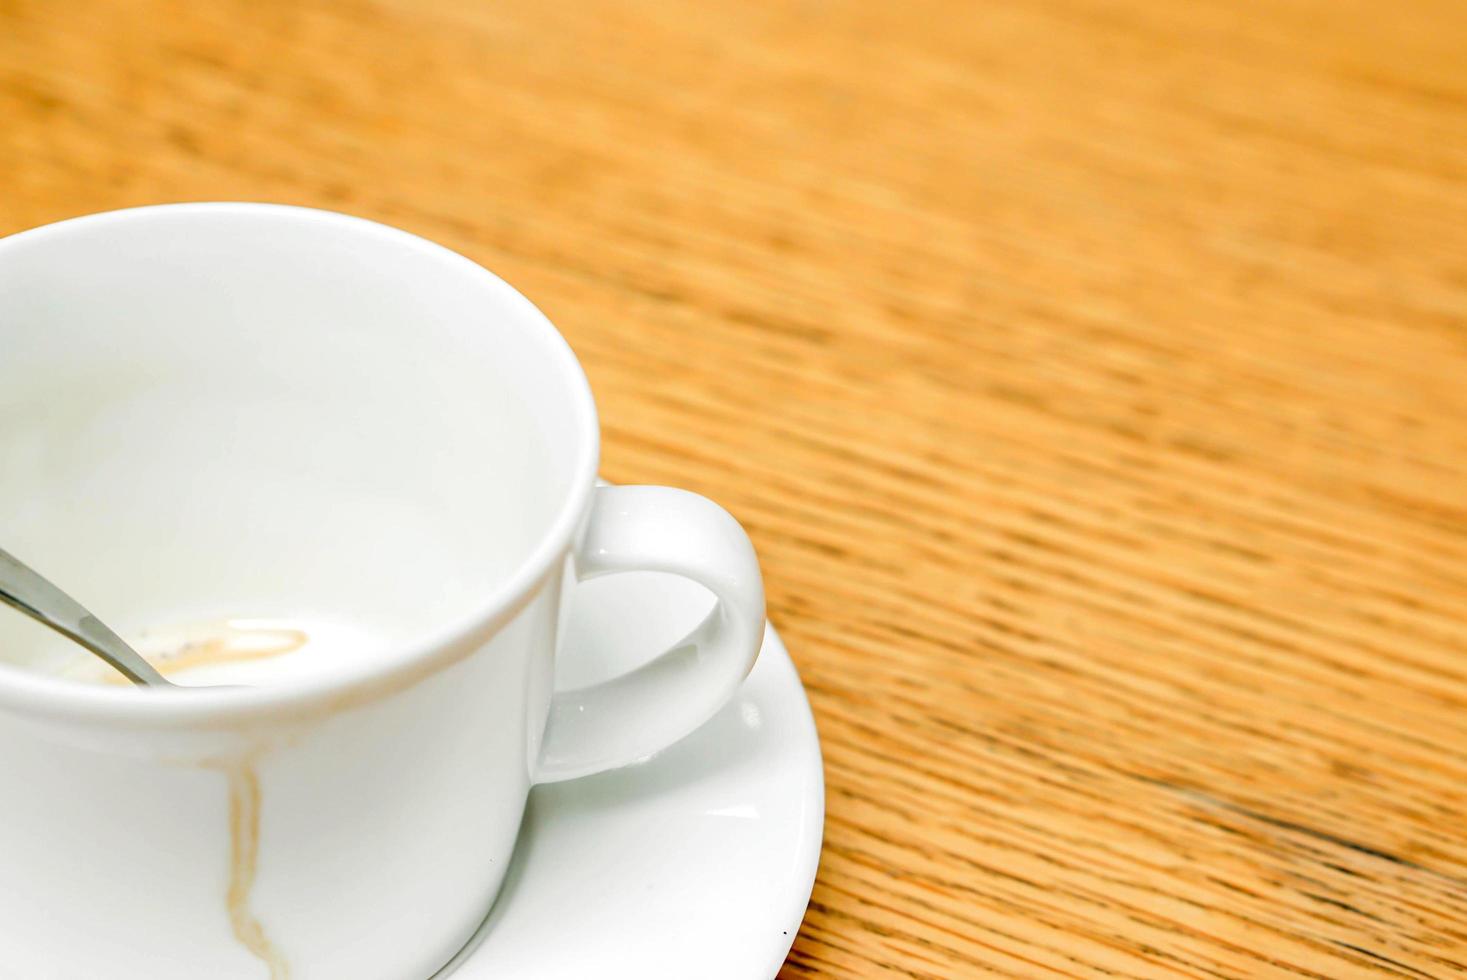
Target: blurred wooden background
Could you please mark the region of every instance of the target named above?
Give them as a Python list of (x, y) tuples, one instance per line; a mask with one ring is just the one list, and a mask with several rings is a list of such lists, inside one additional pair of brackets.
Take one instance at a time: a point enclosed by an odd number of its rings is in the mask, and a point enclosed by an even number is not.
[(605, 471), (612, 480), (682, 484), (722, 500), (749, 526), (765, 562), (771, 610), (807, 682), (828, 759), (828, 842), (808, 917), (784, 976), (1449, 976), (1467, 973), (1467, 7), (1459, 1), (1094, 1), (505, 4), (478, 0), (0, 1), (0, 233), (86, 212), (175, 199), (264, 199), (337, 208), (403, 226), (469, 254), (519, 286), (564, 330), (588, 368), (606, 422)]

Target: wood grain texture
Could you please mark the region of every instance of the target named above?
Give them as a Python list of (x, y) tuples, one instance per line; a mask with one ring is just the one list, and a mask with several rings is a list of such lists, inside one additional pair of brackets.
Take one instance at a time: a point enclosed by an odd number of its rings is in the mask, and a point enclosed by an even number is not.
[(1045, 0), (976, 5), (947, 0), (530, 4), (437, 0), (0, 1), (0, 233), (90, 211), (175, 199), (263, 199), (326, 206), (398, 224), (469, 254), (520, 287), (558, 323), (587, 365), (604, 417), (609, 478), (682, 485), (722, 500), (749, 526), (766, 568), (770, 608), (808, 685), (827, 758), (828, 840), (809, 914), (784, 977), (1446, 977), (1467, 975), (1467, 9), (1457, 0), (1281, 0), (1277, 3)]

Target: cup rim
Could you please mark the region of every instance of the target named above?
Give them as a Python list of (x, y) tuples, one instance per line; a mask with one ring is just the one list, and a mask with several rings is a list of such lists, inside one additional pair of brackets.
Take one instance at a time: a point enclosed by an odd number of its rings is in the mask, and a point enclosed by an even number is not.
[(210, 201), (160, 204), (107, 211), (66, 219), (0, 237), (0, 268), (11, 250), (58, 234), (159, 217), (257, 214), (288, 220), (331, 223), (345, 231), (433, 257), (487, 283), (508, 305), (518, 307), (532, 327), (530, 338), (561, 368), (575, 402), (572, 410), (584, 434), (572, 470), (572, 484), (546, 532), (516, 568), (468, 610), (411, 640), (395, 644), (389, 654), (360, 667), (276, 687), (198, 687), (181, 691), (81, 684), (0, 662), (0, 711), (53, 721), (144, 728), (233, 728), (261, 716), (302, 715), (345, 710), (407, 688), (473, 651), (536, 595), (548, 577), (558, 572), (594, 492), (599, 455), (599, 423), (588, 378), (565, 338), (532, 302), (504, 280), (468, 257), (403, 229), (334, 211), (278, 203)]

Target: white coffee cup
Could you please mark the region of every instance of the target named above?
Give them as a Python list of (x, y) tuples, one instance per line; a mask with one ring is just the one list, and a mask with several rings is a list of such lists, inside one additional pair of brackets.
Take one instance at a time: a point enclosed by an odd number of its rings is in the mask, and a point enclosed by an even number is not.
[[(598, 426), (588, 383), (564, 340), (526, 298), (470, 260), (402, 231), (327, 212), (260, 204), (193, 204), (140, 208), (71, 220), (0, 239), (0, 545), (62, 586), (125, 635), (200, 618), (335, 624), (350, 632), (317, 659), (307, 645), (278, 676), (240, 674), (253, 687), (149, 690), (77, 682), (79, 650), (0, 606), (0, 977), (172, 980), (420, 980), (449, 960), (484, 918), (507, 866), (530, 786), (634, 763), (689, 733), (727, 701), (751, 666), (763, 632), (763, 589), (750, 541), (731, 516), (702, 497), (670, 488), (597, 486)], [(551, 690), (563, 596), (579, 577), (655, 569), (695, 579), (716, 596), (714, 611), (689, 638), (630, 674), (583, 690)]]

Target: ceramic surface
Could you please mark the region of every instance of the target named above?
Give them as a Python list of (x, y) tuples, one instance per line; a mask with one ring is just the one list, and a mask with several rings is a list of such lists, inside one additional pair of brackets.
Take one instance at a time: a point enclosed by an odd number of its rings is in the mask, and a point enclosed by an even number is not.
[[(0, 541), (126, 635), (189, 620), (316, 620), (356, 625), (381, 642), (328, 669), (252, 686), (157, 691), (83, 684), (57, 677), (82, 652), (17, 614), (0, 618), (0, 968), (26, 980), (261, 980), (395, 980), (431, 975), (476, 931), (504, 876), (530, 787), (638, 761), (696, 729), (736, 693), (758, 653), (764, 622), (762, 584), (749, 540), (730, 515), (702, 497), (669, 488), (595, 486), (598, 430), (589, 385), (564, 340), (526, 298), (470, 260), (399, 230), (337, 214), (271, 205), (205, 204), (142, 208), (67, 221), (0, 240)], [(714, 612), (631, 673), (555, 688), (555, 661), (578, 659), (559, 630), (577, 583), (636, 569), (690, 576), (720, 597)]]
[[(819, 744), (804, 691), (779, 636), (770, 628), (754, 671), (730, 704), (700, 730), (642, 765), (533, 790), (517, 849), (501, 896), (471, 952), (435, 980), (585, 980), (654, 980), (697, 976), (701, 980), (768, 980), (779, 969), (798, 930), (816, 873), (823, 825), (823, 785)], [(584, 585), (571, 601), (570, 638), (589, 657), (563, 666), (559, 680), (567, 685), (595, 680), (632, 666), (649, 646), (677, 639), (709, 601), (684, 579), (632, 573)], [(634, 606), (651, 614), (636, 621), (621, 612)]]

